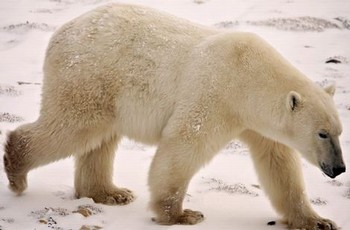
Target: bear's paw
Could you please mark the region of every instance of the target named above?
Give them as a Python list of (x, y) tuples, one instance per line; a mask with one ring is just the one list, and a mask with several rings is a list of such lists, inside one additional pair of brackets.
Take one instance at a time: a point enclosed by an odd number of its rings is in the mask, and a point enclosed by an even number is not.
[(204, 216), (201, 212), (197, 211), (194, 211), (189, 209), (185, 209), (179, 216), (170, 216), (169, 213), (159, 218), (152, 218), (152, 221), (162, 225), (172, 225), (176, 224), (183, 225), (194, 225), (203, 221), (204, 220)]
[(296, 229), (305, 230), (337, 230), (339, 229), (336, 224), (332, 221), (328, 219), (326, 219), (319, 217), (309, 217), (311, 218), (300, 219), (293, 221), (289, 221), (288, 227), (290, 228), (288, 229), (298, 230)]
[(204, 216), (201, 212), (197, 211), (193, 211), (189, 209), (185, 209), (180, 217), (179, 216), (178, 222), (179, 224), (186, 225), (193, 225), (202, 222), (204, 220)]
[(123, 188), (113, 188), (115, 189), (99, 192), (98, 194), (91, 197), (96, 203), (100, 203), (108, 205), (126, 205), (134, 201), (135, 197), (131, 191), (127, 189)]

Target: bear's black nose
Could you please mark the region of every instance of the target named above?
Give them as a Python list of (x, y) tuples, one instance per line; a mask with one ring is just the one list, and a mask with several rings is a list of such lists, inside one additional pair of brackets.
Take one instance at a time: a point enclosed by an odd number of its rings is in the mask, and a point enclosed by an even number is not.
[(334, 167), (332, 170), (334, 178), (335, 177), (346, 171), (346, 167), (344, 166), (340, 166), (342, 167)]

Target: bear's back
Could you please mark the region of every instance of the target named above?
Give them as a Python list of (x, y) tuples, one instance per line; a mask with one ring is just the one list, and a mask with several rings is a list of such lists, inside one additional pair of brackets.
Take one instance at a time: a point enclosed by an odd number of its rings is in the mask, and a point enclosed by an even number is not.
[[(192, 23), (186, 20), (162, 13), (152, 9), (139, 6), (120, 4), (109, 4), (86, 13), (62, 26), (52, 37), (47, 50), (45, 67), (51, 64), (60, 65), (54, 68), (67, 69), (68, 72), (80, 72), (82, 66), (94, 66), (93, 72), (98, 71), (104, 67), (113, 66), (126, 74), (136, 67), (130, 64), (137, 62), (143, 66), (156, 65), (159, 67), (169, 68), (170, 64), (175, 64), (182, 61), (189, 50), (207, 36), (216, 32), (209, 29)], [(142, 59), (145, 63), (139, 63)]]

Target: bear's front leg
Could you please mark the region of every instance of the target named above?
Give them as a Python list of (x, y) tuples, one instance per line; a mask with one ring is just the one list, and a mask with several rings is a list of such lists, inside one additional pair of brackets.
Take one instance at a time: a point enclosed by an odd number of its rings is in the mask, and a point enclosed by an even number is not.
[(204, 221), (204, 217), (202, 213), (197, 211), (193, 211), (188, 209), (183, 210), (182, 205), (187, 189), (190, 180), (202, 165), (200, 157), (193, 154), (199, 154), (183, 144), (177, 143), (177, 140), (168, 140), (160, 143), (152, 163), (149, 175), (149, 184), (151, 195), (151, 208), (157, 216), (151, 220), (163, 225), (172, 225), (176, 224), (191, 225)]
[(338, 228), (336, 224), (332, 221), (321, 217), (314, 212), (313, 211), (309, 212), (307, 215), (303, 214), (299, 215), (294, 215), (287, 217), (285, 217), (284, 222), (288, 225), (289, 229), (318, 230), (337, 230)]
[(241, 139), (249, 146), (253, 161), (259, 177), (260, 181), (272, 204), (277, 211), (282, 214), (285, 222), (290, 229), (317, 230), (334, 230), (338, 229), (335, 223), (330, 220), (322, 218), (313, 210), (305, 192), (300, 161), (298, 154), (288, 147), (264, 137), (252, 131), (246, 131), (241, 135)]

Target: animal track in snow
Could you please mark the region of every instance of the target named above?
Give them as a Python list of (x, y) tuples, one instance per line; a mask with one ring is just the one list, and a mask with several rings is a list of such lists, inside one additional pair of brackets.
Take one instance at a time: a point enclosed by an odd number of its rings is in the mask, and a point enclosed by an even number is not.
[(222, 192), (220, 191), (226, 192), (230, 194), (237, 194), (248, 195), (254, 197), (260, 196), (259, 195), (259, 194), (249, 189), (243, 184), (242, 183), (228, 184), (222, 180), (221, 179), (211, 178), (202, 178), (206, 181), (204, 182), (210, 186), (209, 191), (217, 191)]
[(24, 121), (24, 119), (22, 117), (12, 114), (6, 112), (4, 113), (0, 113), (0, 122), (7, 122), (12, 123)]
[(66, 186), (60, 190), (53, 192), (53, 196), (54, 195), (58, 197), (63, 200), (74, 200), (75, 198), (73, 188), (69, 186)]
[[(33, 211), (28, 216), (32, 217), (38, 221), (38, 223), (46, 225), (49, 228), (57, 230), (64, 230), (64, 228), (60, 227), (59, 224), (59, 218), (65, 217), (72, 214), (76, 213), (80, 214), (85, 217), (87, 217), (98, 214), (103, 212), (104, 211), (100, 208), (93, 205), (88, 204), (86, 205), (82, 205), (73, 210), (69, 210), (65, 208), (54, 208), (50, 207), (50, 208), (45, 207), (44, 209)], [(99, 229), (97, 228), (90, 228), (93, 229)]]
[(328, 181), (327, 182), (327, 183), (333, 186), (339, 187), (344, 185), (343, 184), (343, 183), (337, 180), (330, 180)]
[(256, 21), (247, 21), (247, 23), (252, 25), (259, 26), (265, 26), (272, 27), (276, 28), (280, 30), (295, 31), (308, 31), (321, 32), (327, 29), (343, 29), (343, 27), (338, 25), (337, 23), (324, 19), (315, 17), (303, 16), (305, 17), (285, 18), (273, 18), (264, 20)]
[(318, 206), (323, 206), (328, 204), (329, 203), (325, 200), (319, 197), (312, 199), (310, 199), (310, 201), (311, 203)]
[(32, 30), (37, 30), (41, 31), (50, 32), (55, 30), (55, 27), (49, 25), (45, 23), (39, 23), (26, 21), (25, 23), (12, 24), (1, 28), (2, 31), (10, 32), (11, 33), (24, 34)]
[(222, 151), (225, 153), (239, 153), (241, 155), (247, 155), (249, 152), (248, 148), (245, 145), (238, 141), (231, 141)]
[(14, 86), (8, 85), (0, 85), (0, 95), (13, 96), (17, 96), (21, 95), (21, 91), (17, 90)]
[(287, 18), (271, 18), (263, 20), (249, 21), (245, 21), (241, 22), (233, 20), (224, 21), (214, 24), (215, 27), (222, 28), (229, 28), (231, 29), (243, 23), (250, 25), (257, 26), (262, 26), (271, 27), (275, 28), (279, 30), (292, 31), (305, 31), (322, 32), (328, 29), (350, 29), (350, 22), (348, 19), (340, 17), (335, 18), (334, 21), (328, 20), (322, 18), (306, 16), (301, 17)]
[(350, 188), (349, 188), (345, 191), (344, 196), (345, 198), (350, 199)]

